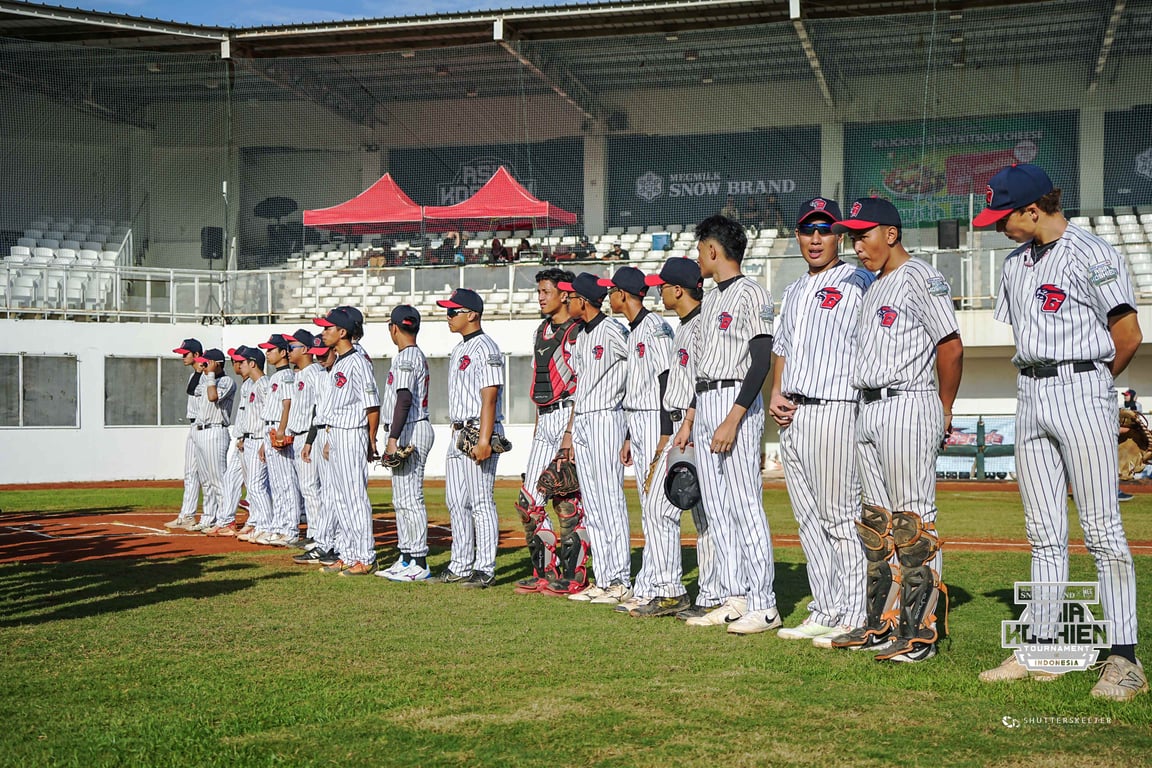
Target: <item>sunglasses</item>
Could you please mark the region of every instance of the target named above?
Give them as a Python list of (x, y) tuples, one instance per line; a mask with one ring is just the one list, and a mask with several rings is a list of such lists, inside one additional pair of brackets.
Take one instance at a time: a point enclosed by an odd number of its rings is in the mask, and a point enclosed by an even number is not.
[(288, 351), (299, 349), (306, 349), (309, 348), (301, 344), (292, 344), (288, 346)]
[(809, 223), (798, 225), (797, 232), (804, 235), (812, 235), (818, 233), (825, 235), (832, 234), (832, 224), (825, 222), (819, 223)]
[(607, 291), (607, 295), (610, 295), (621, 292), (622, 289), (618, 287), (612, 286), (614, 287), (609, 287)]
[(472, 311), (465, 308), (449, 308), (446, 312), (448, 318), (453, 318), (460, 314)]

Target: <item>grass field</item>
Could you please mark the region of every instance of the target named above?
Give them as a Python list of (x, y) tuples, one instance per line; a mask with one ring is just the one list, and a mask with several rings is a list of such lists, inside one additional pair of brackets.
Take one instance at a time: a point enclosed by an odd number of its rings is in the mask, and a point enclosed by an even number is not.
[[(0, 566), (0, 646), (4, 651), (0, 690), (0, 765), (486, 765), (610, 766), (723, 765), (1137, 766), (1147, 764), (1152, 744), (1152, 696), (1123, 706), (1089, 698), (1095, 674), (1071, 674), (1052, 684), (981, 685), (975, 674), (1003, 659), (998, 622), (1014, 616), (1010, 586), (1029, 572), (1026, 552), (965, 552), (959, 547), (944, 557), (952, 597), (951, 636), (938, 657), (921, 665), (882, 665), (863, 654), (823, 651), (768, 634), (743, 638), (666, 619), (635, 621), (602, 607), (512, 593), (508, 585), (528, 568), (523, 550), (501, 551), (498, 589), (474, 592), (447, 585), (396, 585), (379, 579), (343, 580), (289, 565), (284, 551), (254, 550), (210, 557)], [(1015, 493), (940, 494), (940, 526), (946, 538), (1020, 539), (1024, 535)], [(4, 511), (172, 510), (180, 497), (176, 489), (0, 493)], [(802, 554), (795, 546), (776, 548), (780, 611), (794, 623), (805, 614), (807, 583)], [(1151, 494), (1123, 506), (1131, 539), (1152, 540)], [(765, 497), (775, 533), (796, 533), (783, 491), (769, 490)], [(1075, 556), (1073, 578), (1094, 579), (1090, 559)], [(1138, 578), (1145, 587), (1152, 576), (1152, 557), (1139, 556)], [(1152, 626), (1152, 608), (1144, 590), (1139, 607), (1142, 627)], [(440, 491), (432, 490), (431, 517), (446, 520)], [(690, 591), (695, 589), (694, 551), (684, 550)], [(379, 511), (387, 512), (387, 491), (373, 490)], [(448, 552), (433, 551), (432, 566), (446, 565)], [(511, 491), (500, 491), (501, 509), (511, 511)]]

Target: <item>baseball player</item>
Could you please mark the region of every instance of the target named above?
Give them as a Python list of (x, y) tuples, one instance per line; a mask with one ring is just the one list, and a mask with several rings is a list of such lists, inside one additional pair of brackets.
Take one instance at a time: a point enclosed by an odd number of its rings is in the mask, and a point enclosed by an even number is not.
[[(558, 287), (562, 283), (571, 283), (575, 276), (569, 271), (551, 268), (536, 273), (539, 306), (544, 319), (535, 332), (531, 397), (537, 408), (533, 438), (528, 461), (516, 507), (523, 525), (533, 567), (532, 576), (516, 583), (515, 592), (525, 594), (547, 591), (551, 594), (569, 594), (586, 588), (585, 565), (588, 549), (583, 520), (583, 502), (580, 496), (565, 500), (552, 499), (560, 523), (561, 535), (558, 541), (545, 507), (547, 499), (541, 497), (538, 485), (542, 473), (556, 456), (571, 419), (576, 380), (570, 357), (582, 324), (570, 315), (567, 305), (569, 294)], [(566, 572), (576, 577), (565, 581), (560, 579), (557, 549)]]
[(389, 333), (399, 352), (393, 357), (382, 399), (382, 411), (390, 420), (382, 425), (388, 434), (384, 455), (394, 455), (401, 446), (410, 446), (414, 449), (402, 465), (392, 468), (392, 501), (395, 512), (400, 556), (393, 566), (376, 574), (394, 581), (422, 581), (432, 576), (427, 564), (428, 546), (428, 520), (423, 487), (425, 467), (434, 442), (434, 433), (429, 420), (428, 402), (430, 377), (426, 357), (416, 342), (421, 325), (421, 315), (411, 305), (399, 305), (390, 314)]
[[(1016, 431), (1016, 466), (1028, 537), (1032, 550), (1031, 579), (1036, 582), (1068, 581), (1068, 517), (1066, 489), (1070, 484), (1086, 545), (1096, 564), (1103, 612), (1112, 623), (1112, 646), (1091, 695), (1124, 703), (1149, 690), (1146, 674), (1136, 656), (1137, 630), (1135, 573), (1118, 506), (1117, 441), (1119, 426), (1114, 378), (1125, 370), (1143, 340), (1126, 260), (1108, 243), (1067, 221), (1061, 213), (1061, 194), (1042, 168), (1021, 163), (1002, 170), (989, 180), (986, 209), (973, 221), (977, 227), (996, 223), (996, 229), (1022, 245), (1005, 260), (994, 318), (1012, 325), (1017, 351), (1012, 361), (1019, 368)], [(987, 682), (1054, 677), (1027, 670), (1014, 656), (979, 677)], [(1059, 618), (1037, 603), (1031, 619), (1039, 626)]]
[(260, 460), (259, 448), (263, 443), (263, 424), (262, 411), (269, 392), (269, 378), (264, 375), (265, 355), (256, 347), (241, 346), (238, 351), (240, 372), (244, 378), (239, 395), (244, 404), (244, 409), (238, 412), (237, 424), (241, 433), (236, 443), (244, 470), (244, 480), (249, 513), (244, 527), (235, 533), (240, 541), (249, 541), (255, 536), (265, 533), (272, 520), (272, 505), (266, 464)]
[(561, 282), (558, 287), (569, 294), (568, 312), (583, 323), (571, 360), (578, 381), (571, 424), (561, 441), (561, 450), (571, 449), (580, 475), (585, 514), (585, 523), (592, 553), (596, 584), (569, 595), (569, 600), (614, 605), (631, 598), (629, 519), (623, 488), (623, 466), (620, 462), (620, 449), (625, 439), (625, 420), (622, 405), (627, 374), (628, 334), (618, 322), (604, 315), (600, 309), (608, 291), (592, 273), (581, 273), (571, 282)]
[(196, 511), (199, 504), (200, 488), (199, 478), (195, 464), (195, 450), (194, 437), (197, 406), (196, 393), (201, 374), (196, 365), (196, 357), (204, 352), (201, 343), (195, 339), (186, 339), (173, 352), (182, 356), (183, 364), (192, 369), (186, 389), (187, 396), (186, 415), (190, 425), (185, 445), (184, 490), (181, 509), (176, 518), (165, 523), (165, 527), (171, 529), (190, 529), (197, 525)]
[[(832, 647), (877, 650), (877, 660), (917, 662), (931, 658), (937, 651), (936, 607), (942, 590), (940, 541), (936, 532), (935, 471), (937, 453), (950, 428), (953, 404), (962, 374), (963, 349), (948, 283), (934, 267), (910, 256), (901, 243), (901, 219), (894, 205), (877, 197), (854, 200), (846, 217), (833, 226), (835, 232), (848, 232), (862, 266), (879, 276), (862, 298), (857, 329), (857, 353), (850, 383), (861, 393), (857, 426), (857, 467), (862, 487), (863, 509), (858, 530), (868, 561), (866, 625), (831, 638)], [(898, 614), (892, 601), (898, 591)]]
[(363, 337), (362, 314), (340, 306), (314, 322), (322, 327), (322, 342), (337, 355), (330, 370), (331, 382), (323, 391), (324, 400), (317, 410), (325, 414), (327, 439), (320, 458), (331, 463), (327, 470), (332, 487), (331, 504), (338, 517), (337, 549), (340, 558), (324, 567), (324, 571), (350, 577), (369, 575), (376, 571), (376, 556), (371, 503), (367, 492), (369, 462), (376, 459), (380, 401), (372, 367), (367, 357), (353, 347), (353, 340)]
[(806, 559), (812, 601), (808, 606), (808, 615), (797, 627), (781, 629), (777, 636), (786, 639), (811, 640), (847, 632), (865, 623), (866, 560), (854, 527), (860, 516), (860, 487), (855, 462), (855, 426), (858, 394), (849, 381), (854, 363), (857, 317), (865, 290), (875, 281), (873, 274), (839, 260), (840, 235), (831, 232), (841, 213), (836, 201), (818, 196), (803, 203), (798, 212), (795, 233), (809, 272), (785, 288), (773, 351), (773, 381), (769, 410), (780, 429), (780, 451), (788, 492)]
[[(318, 343), (313, 334), (306, 329), (298, 329), (293, 335), (285, 338), (288, 343), (288, 360), (295, 370), (295, 379), (286, 434), (293, 439), (292, 448), (294, 467), (299, 489), (301, 494), (310, 537), (314, 520), (321, 512), (320, 480), (316, 463), (303, 461), (300, 448), (295, 445), (296, 439), (305, 440), (312, 427), (320, 393), (328, 376), (327, 372), (322, 366), (314, 364), (314, 357), (311, 351)], [(314, 538), (294, 542), (307, 551), (314, 545)]]
[(210, 349), (195, 358), (202, 376), (197, 389), (198, 404), (194, 434), (197, 472), (204, 495), (204, 509), (199, 527), (203, 530), (210, 530), (224, 517), (223, 504), (223, 485), (229, 441), (229, 426), (235, 388), (234, 382), (223, 373), (224, 353), (218, 349)]
[(324, 451), (328, 441), (328, 423), (333, 420), (331, 414), (325, 409), (334, 403), (327, 390), (334, 385), (330, 373), (336, 357), (336, 353), (316, 337), (315, 345), (307, 352), (316, 359), (314, 366), (325, 374), (317, 380), (316, 404), (311, 423), (300, 452), (301, 461), (314, 466), (318, 477), (321, 501), (314, 517), (308, 517), (309, 534), (313, 540), (313, 545), (302, 553), (292, 557), (295, 564), (330, 566), (341, 560), (336, 550), (338, 533), (338, 521), (334, 506), (340, 502), (334, 493), (335, 486), (331, 471), (332, 463), (324, 459)]
[[(716, 543), (719, 567), (732, 570), (725, 574), (726, 583), (737, 584), (739, 593), (704, 615), (686, 620), (692, 626), (726, 625), (730, 634), (754, 634), (778, 628), (781, 624), (773, 589), (774, 571), (770, 533), (764, 511), (759, 460), (764, 420), (761, 390), (771, 364), (773, 305), (769, 291), (740, 272), (747, 241), (743, 227), (733, 220), (718, 215), (706, 218), (695, 229), (701, 275), (713, 279), (716, 285), (705, 294), (694, 342), (696, 406), (691, 432), (704, 506)], [(687, 443), (678, 435), (677, 443)]]
[(264, 439), (259, 450), (262, 460), (266, 462), (272, 499), (274, 518), (265, 535), (252, 539), (253, 543), (287, 547), (299, 538), (299, 520), (303, 504), (295, 468), (293, 444), (282, 442), (286, 435), (296, 377), (289, 364), (288, 355), (289, 337), (274, 333), (267, 341), (258, 346), (265, 351), (266, 361), (276, 369), (270, 376), (269, 391), (262, 414)]
[(244, 396), (244, 388), (248, 383), (241, 371), (243, 345), (237, 348), (227, 350), (227, 356), (233, 368), (233, 373), (240, 378), (241, 384), (237, 387), (239, 394), (234, 398), (236, 410), (231, 419), (221, 506), (223, 517), (211, 528), (204, 531), (205, 535), (216, 537), (235, 537), (238, 527), (235, 521), (236, 510), (241, 498), (244, 479), (243, 460), (237, 445), (242, 435), (241, 422), (245, 419), (246, 404)]
[[(449, 418), (453, 426), (446, 462), (446, 499), (450, 514), (452, 540), (450, 565), (439, 576), (440, 581), (482, 589), (495, 583), (495, 561), (499, 534), (498, 515), (494, 498), (494, 486), (498, 457), (493, 451), (492, 437), (502, 433), (502, 397), (505, 367), (504, 358), (494, 339), (482, 330), (481, 324), (484, 307), (481, 297), (470, 289), (456, 288), (448, 299), (437, 301), (437, 305), (447, 310), (449, 331), (461, 335), (461, 341), (452, 349), (448, 369)], [(467, 427), (475, 427), (479, 433), (478, 443), (466, 454), (457, 446), (458, 434)]]

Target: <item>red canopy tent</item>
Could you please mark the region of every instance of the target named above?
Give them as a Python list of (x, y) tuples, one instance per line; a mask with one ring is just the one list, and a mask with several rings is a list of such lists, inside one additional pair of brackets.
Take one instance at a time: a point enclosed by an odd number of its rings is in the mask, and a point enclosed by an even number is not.
[(577, 216), (548, 202), (537, 199), (508, 172), (502, 165), (487, 183), (469, 199), (451, 206), (428, 206), (424, 208), (424, 219), (429, 229), (442, 230), (449, 226), (462, 229), (477, 230), (495, 229), (499, 227), (513, 229), (571, 225), (576, 223)]
[(303, 211), (303, 225), (352, 235), (419, 230), (422, 220), (422, 207), (416, 204), (396, 183), (388, 173), (366, 190), (349, 201), (327, 208)]

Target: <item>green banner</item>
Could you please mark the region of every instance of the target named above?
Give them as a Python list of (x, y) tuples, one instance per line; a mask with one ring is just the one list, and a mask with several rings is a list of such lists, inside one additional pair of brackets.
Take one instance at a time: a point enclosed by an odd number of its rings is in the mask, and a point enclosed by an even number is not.
[(875, 195), (892, 201), (899, 209), (906, 226), (930, 224), (943, 219), (968, 219), (970, 195), (974, 196), (974, 213), (984, 208), (987, 180), (1004, 166), (1017, 162), (1038, 164), (1048, 172), (1056, 186), (1062, 188), (1065, 208), (1078, 208), (1078, 113), (1068, 111), (995, 117), (871, 124), (851, 124), (845, 127), (845, 184), (848, 199)]

